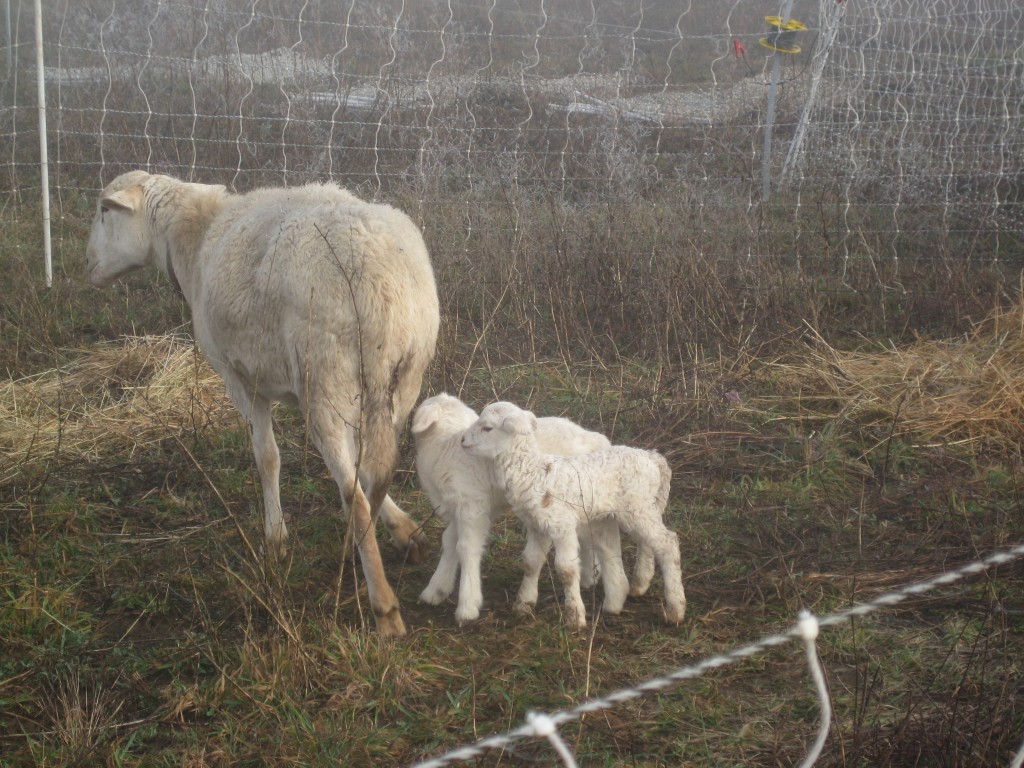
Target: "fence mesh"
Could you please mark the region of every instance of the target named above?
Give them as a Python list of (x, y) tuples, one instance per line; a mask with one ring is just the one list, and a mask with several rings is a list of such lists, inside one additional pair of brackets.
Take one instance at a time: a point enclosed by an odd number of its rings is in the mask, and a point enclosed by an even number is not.
[[(766, 15), (782, 11), (771, 3), (737, 0), (725, 3), (612, 3), (595, 0), (433, 0), (413, 4), (398, 0), (54, 0), (43, 9), (55, 197), (58, 206), (94, 191), (122, 170), (139, 167), (242, 189), (331, 177), (373, 196), (416, 199), (421, 220), (430, 206), (456, 206), (469, 232), (494, 201), (553, 200), (570, 207), (636, 203), (683, 206), (693, 211), (700, 237), (718, 221), (736, 222), (736, 234), (717, 245), (723, 254), (748, 255), (782, 249), (796, 255), (852, 255), (865, 242), (884, 256), (922, 258), (949, 254), (992, 261), (1017, 251), (1024, 228), (1024, 10), (1016, 0), (796, 0), (791, 15), (809, 26), (795, 41), (801, 52), (784, 55), (769, 165), (774, 193), (768, 206), (761, 205), (762, 146), (772, 51), (765, 47)], [(0, 132), (9, 187), (7, 205), (33, 201), (39, 182), (31, 3), (14, 1)], [(782, 245), (765, 238), (765, 216), (791, 223)]]

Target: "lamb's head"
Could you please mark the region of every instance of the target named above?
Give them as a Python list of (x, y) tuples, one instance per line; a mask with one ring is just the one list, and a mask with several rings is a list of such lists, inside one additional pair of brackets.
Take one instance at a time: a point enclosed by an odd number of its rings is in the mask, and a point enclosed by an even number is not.
[(219, 199), (225, 189), (222, 185), (208, 185), (182, 182), (167, 176), (155, 175), (142, 171), (131, 171), (118, 176), (104, 190), (98, 203), (86, 251), (88, 275), (91, 284), (103, 287), (154, 260), (154, 229), (149, 204), (152, 199), (160, 198), (154, 210), (173, 198), (176, 203), (191, 201), (193, 210), (200, 200), (213, 196)]
[(537, 419), (532, 412), (523, 410), (511, 403), (497, 402), (485, 407), (476, 421), (463, 434), (462, 445), (470, 454), (491, 459), (495, 458), (516, 438), (528, 438), (534, 446), (536, 442)]
[(443, 393), (424, 400), (414, 413), (411, 425), (411, 432), (416, 440), (448, 437), (469, 427), (477, 418), (477, 413), (456, 397)]

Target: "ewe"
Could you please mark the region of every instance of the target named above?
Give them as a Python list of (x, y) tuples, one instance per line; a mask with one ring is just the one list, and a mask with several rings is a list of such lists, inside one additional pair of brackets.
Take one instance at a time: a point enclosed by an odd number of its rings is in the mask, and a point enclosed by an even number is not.
[[(231, 399), (249, 423), (265, 502), (264, 530), (269, 551), (280, 551), (288, 538), (279, 498), (280, 457), (271, 426), (271, 401), (286, 401), (302, 409), (311, 438), (337, 483), (351, 519), (377, 627), (385, 635), (402, 635), (405, 631), (398, 603), (384, 572), (373, 523), (375, 512), (382, 507), (397, 458), (397, 438), (418, 396), (422, 376), (434, 352), (439, 323), (439, 308), (431, 262), (420, 232), (406, 215), (385, 205), (364, 202), (334, 184), (259, 190), (243, 195), (228, 194), (223, 186), (189, 183), (136, 170), (119, 176), (102, 192), (86, 252), (91, 283), (101, 287), (140, 267), (151, 264), (164, 272), (190, 305), (197, 342), (226, 384)], [(408, 544), (417, 526), (393, 504), (383, 504), (383, 514), (397, 541)]]
[[(477, 420), (477, 414), (456, 397), (441, 394), (423, 401), (413, 415), (411, 428), (416, 444), (416, 465), (421, 484), (439, 517), (449, 522), (442, 536), (442, 551), (436, 571), (420, 596), (420, 601), (435, 605), (442, 604), (454, 590), (457, 569), (461, 571), (456, 618), (459, 624), (477, 619), (483, 602), (481, 585), (480, 566), (492, 522), (508, 509), (503, 493), (496, 485), (488, 462), (463, 450), (461, 444), (463, 432)], [(622, 566), (619, 530), (614, 521), (604, 520), (589, 526), (584, 523), (579, 531), (583, 586), (592, 586), (596, 572), (601, 572), (605, 590), (604, 609), (610, 613), (620, 612), (628, 591), (628, 581)], [(543, 450), (562, 455), (576, 455), (610, 447), (610, 442), (602, 435), (586, 430), (567, 419), (551, 417), (537, 420), (537, 441)], [(536, 603), (540, 568), (527, 572), (521, 592), (532, 595), (529, 604)], [(531, 551), (540, 545), (527, 543)]]
[[(552, 542), (555, 547), (555, 566), (565, 590), (566, 623), (580, 628), (586, 624), (585, 611), (580, 591), (578, 524), (582, 521), (612, 520), (640, 545), (632, 593), (641, 595), (649, 585), (653, 569), (644, 547), (653, 555), (661, 569), (665, 586), (665, 619), (673, 625), (681, 622), (685, 609), (678, 537), (664, 525), (663, 516), (669, 494), (670, 470), (664, 458), (656, 452), (618, 446), (579, 456), (565, 457), (542, 453), (537, 445), (537, 417), (509, 403), (495, 403), (484, 408), (478, 420), (463, 433), (462, 444), (469, 453), (492, 461), (495, 477), (513, 511), (532, 529), (525, 555), (527, 572), (540, 571)], [(526, 609), (537, 597), (521, 591), (517, 600)]]

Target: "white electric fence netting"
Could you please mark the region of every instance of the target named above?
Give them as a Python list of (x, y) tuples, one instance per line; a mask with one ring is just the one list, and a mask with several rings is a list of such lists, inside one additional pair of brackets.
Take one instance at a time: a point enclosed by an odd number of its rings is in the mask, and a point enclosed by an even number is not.
[[(794, 0), (667, 3), (529, 0), (342, 1), (296, 0), (54, 0), (42, 9), (51, 173), (58, 212), (72, 206), (123, 170), (137, 167), (240, 188), (334, 178), (369, 195), (410, 195), (422, 206), (460, 206), (467, 231), (476, 229), (495, 195), (516, 199), (555, 199), (572, 206), (649, 204), (693, 206), (698, 222), (734, 220), (747, 235), (727, 245), (733, 255), (759, 255), (765, 248), (764, 211), (792, 224), (791, 253), (821, 232), (830, 256), (849, 257), (864, 242), (891, 259), (932, 259), (934, 241), (959, 258), (992, 262), (1024, 232), (1024, 7), (1016, 0)], [(0, 149), (10, 182), (8, 205), (33, 200), (40, 185), (30, 2), (12, 0), (8, 65), (0, 114)], [(798, 27), (781, 43), (768, 20), (788, 6)], [(773, 194), (762, 201), (762, 170)], [(774, 125), (766, 125), (770, 100)]]
[[(803, 611), (796, 625), (785, 633), (767, 636), (755, 642), (676, 670), (629, 688), (624, 688), (573, 707), (551, 713), (529, 712), (523, 725), (505, 733), (491, 736), (417, 764), (412, 768), (440, 768), (476, 758), (491, 750), (506, 748), (523, 739), (542, 738), (549, 740), (567, 768), (576, 768), (577, 762), (558, 731), (559, 726), (579, 720), (587, 714), (606, 710), (642, 696), (667, 690), (683, 681), (697, 678), (710, 671), (750, 658), (768, 650), (798, 640), (804, 641), (807, 661), (818, 697), (820, 711), (818, 735), (798, 768), (811, 768), (824, 748), (831, 724), (831, 701), (822, 665), (817, 653), (816, 642), (820, 628), (840, 625), (856, 617), (862, 617), (941, 587), (950, 585), (1000, 565), (1012, 563), (1024, 556), (1024, 542), (934, 577), (886, 593), (868, 602), (821, 617)], [(1024, 762), (1024, 742), (1009, 764), (1010, 768), (1019, 768)]]

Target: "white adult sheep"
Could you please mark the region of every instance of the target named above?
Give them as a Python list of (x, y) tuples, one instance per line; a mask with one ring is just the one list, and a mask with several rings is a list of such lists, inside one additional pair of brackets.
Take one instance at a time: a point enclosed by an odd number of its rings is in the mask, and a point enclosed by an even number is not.
[[(496, 486), (488, 460), (468, 454), (461, 446), (462, 435), (477, 419), (477, 414), (458, 398), (442, 393), (423, 401), (413, 414), (411, 429), (416, 445), (416, 466), (420, 482), (437, 514), (448, 523), (442, 536), (442, 548), (438, 566), (420, 597), (421, 602), (437, 605), (445, 601), (454, 590), (457, 570), (461, 573), (455, 618), (459, 624), (478, 619), (483, 602), (480, 567), (492, 523), (509, 509), (502, 490)], [(581, 582), (585, 587), (593, 584), (596, 572), (600, 572), (604, 585), (604, 610), (610, 613), (621, 612), (629, 587), (622, 563), (619, 530), (614, 520), (582, 526), (579, 534), (581, 554)], [(542, 450), (563, 455), (576, 455), (610, 447), (610, 441), (601, 434), (586, 430), (568, 419), (549, 417), (538, 419), (536, 438)], [(534, 595), (531, 604), (536, 602), (540, 569), (527, 571), (520, 592)], [(528, 543), (528, 550), (537, 547)]]
[[(265, 508), (264, 529), (268, 550), (279, 551), (288, 539), (279, 496), (280, 459), (271, 423), (271, 401), (295, 403), (304, 414), (311, 439), (338, 485), (351, 519), (378, 631), (390, 636), (405, 634), (398, 602), (384, 572), (373, 523), (374, 513), (382, 506), (397, 458), (397, 438), (419, 394), (422, 376), (434, 353), (439, 324), (439, 308), (431, 262), (420, 232), (406, 215), (386, 205), (368, 203), (332, 184), (228, 194), (223, 186), (188, 183), (166, 176), (134, 171), (117, 176), (101, 194), (87, 249), (89, 279), (101, 287), (140, 267), (151, 264), (164, 272), (190, 305), (197, 343), (225, 382), (230, 397), (251, 426), (253, 448), (263, 490)], [(407, 541), (416, 525), (392, 504), (383, 506), (396, 537)]]
[[(553, 541), (555, 549), (555, 566), (565, 591), (565, 619), (567, 624), (581, 628), (587, 622), (580, 589), (578, 526), (580, 521), (614, 520), (620, 529), (653, 554), (663, 574), (665, 593), (665, 618), (670, 624), (678, 624), (684, 616), (686, 602), (682, 581), (678, 536), (666, 527), (662, 517), (668, 500), (671, 474), (666, 459), (656, 452), (618, 446), (579, 456), (565, 457), (542, 453), (537, 445), (537, 417), (510, 403), (500, 402), (485, 407), (476, 422), (463, 432), (462, 445), (469, 453), (492, 460), (496, 478), (511, 508), (536, 534), (529, 539), (535, 545), (524, 553), (527, 569), (541, 569)], [(634, 595), (646, 591), (653, 573), (648, 556), (638, 556), (633, 588)], [(519, 594), (522, 602), (531, 596)]]

